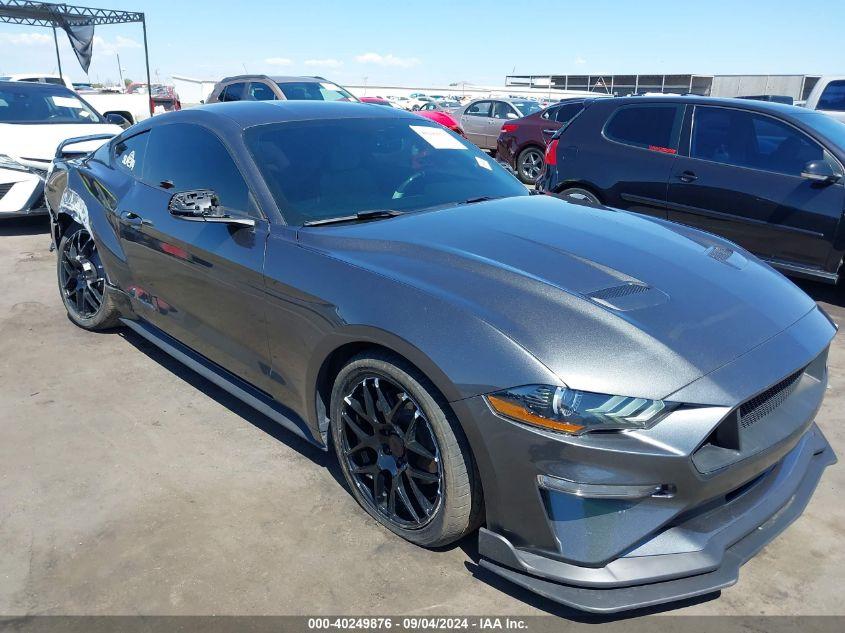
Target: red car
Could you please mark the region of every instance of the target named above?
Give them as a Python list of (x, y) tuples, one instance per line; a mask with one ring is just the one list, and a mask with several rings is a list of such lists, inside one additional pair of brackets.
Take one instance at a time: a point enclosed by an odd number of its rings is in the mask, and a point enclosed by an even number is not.
[(385, 106), (389, 107), (393, 107), (391, 103), (385, 99), (380, 97), (360, 97), (359, 100), (360, 102), (373, 104)]
[(545, 109), (515, 120), (506, 122), (502, 127), (497, 142), (497, 159), (510, 165), (515, 171), (522, 182), (526, 184), (535, 184), (545, 166), (544, 157), (546, 145), (556, 131), (571, 120), (584, 109), (586, 99), (570, 99), (553, 105)]
[(467, 137), (456, 119), (451, 115), (444, 111), (432, 110), (421, 110), (415, 112), (415, 114), (436, 122), (465, 138)]

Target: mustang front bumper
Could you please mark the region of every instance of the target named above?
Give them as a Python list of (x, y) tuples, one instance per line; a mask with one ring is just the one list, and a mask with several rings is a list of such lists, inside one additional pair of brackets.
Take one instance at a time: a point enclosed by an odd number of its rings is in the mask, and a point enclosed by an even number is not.
[(836, 461), (834, 453), (814, 421), (827, 385), (827, 347), (834, 329), (821, 313), (814, 310), (783, 333), (712, 373), (681, 390), (678, 394), (724, 393), (724, 406), (680, 408), (649, 430), (569, 436), (519, 424), (495, 415), (482, 396), (451, 403), (468, 433), (484, 487), (488, 523), (479, 536), (480, 565), (539, 594), (567, 605), (592, 612), (613, 612), (670, 602), (715, 591), (736, 583), (739, 567), (800, 515), (812, 495), (824, 468)]
[(0, 217), (11, 217), (31, 215), (46, 214), (47, 210), (44, 201), (44, 179), (46, 172), (42, 175), (35, 171), (23, 171), (0, 168)]

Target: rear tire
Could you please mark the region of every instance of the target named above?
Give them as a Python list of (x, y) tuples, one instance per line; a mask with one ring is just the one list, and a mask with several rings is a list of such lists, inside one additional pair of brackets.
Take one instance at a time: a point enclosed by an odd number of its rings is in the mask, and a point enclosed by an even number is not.
[(427, 378), (403, 360), (386, 353), (370, 352), (356, 356), (337, 375), (331, 397), (331, 431), (334, 448), (346, 481), (358, 503), (377, 521), (406, 540), (425, 547), (439, 547), (455, 542), (479, 526), (484, 515), (480, 482), (467, 441), (444, 400)]
[(591, 192), (585, 189), (575, 187), (566, 189), (558, 195), (569, 202), (591, 206), (601, 206), (601, 201)]
[(60, 295), (70, 318), (77, 326), (93, 331), (109, 329), (118, 325), (120, 314), (117, 304), (114, 290), (109, 287), (96, 244), (87, 229), (76, 223), (70, 225), (61, 238), (57, 251), (57, 272)]
[(517, 169), (517, 174), (522, 183), (529, 185), (535, 185), (541, 174), (545, 165), (543, 151), (536, 147), (528, 147), (521, 151), (517, 157), (516, 163)]

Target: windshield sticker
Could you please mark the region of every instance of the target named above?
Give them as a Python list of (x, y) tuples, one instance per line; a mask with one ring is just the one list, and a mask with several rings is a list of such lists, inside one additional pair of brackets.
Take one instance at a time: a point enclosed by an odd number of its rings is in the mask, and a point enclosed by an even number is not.
[(482, 157), (476, 156), (475, 159), (479, 166), (491, 171), (492, 171), (492, 167), (489, 161), (486, 159)]
[(83, 109), (82, 105), (79, 101), (72, 97), (56, 96), (55, 95), (50, 97), (54, 105), (58, 107), (65, 107), (77, 109)]
[(433, 147), (436, 149), (453, 149), (466, 150), (467, 148), (456, 138), (450, 134), (447, 130), (433, 127), (411, 125), (410, 128)]
[(136, 163), (135, 158), (135, 151), (133, 150), (128, 153), (129, 154), (124, 154), (121, 159), (121, 163), (131, 171), (133, 171)]

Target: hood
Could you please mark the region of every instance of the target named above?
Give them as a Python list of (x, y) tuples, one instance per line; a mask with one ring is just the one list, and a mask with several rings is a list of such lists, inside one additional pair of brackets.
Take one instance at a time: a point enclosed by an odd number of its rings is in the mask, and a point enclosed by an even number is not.
[(783, 276), (730, 242), (686, 227), (610, 209), (595, 209), (565, 202), (550, 196), (526, 196), (408, 215), (370, 223), (302, 229), (301, 244), (452, 301), (477, 315), (525, 348), (573, 389), (660, 399), (739, 356), (777, 334), (815, 308), (815, 302)]
[[(69, 138), (98, 134), (118, 134), (123, 131), (121, 127), (111, 124), (0, 124), (0, 153), (12, 156), (16, 158), (34, 159), (38, 161), (50, 162), (54, 157), (56, 149), (59, 143)], [(71, 146), (74, 150), (85, 151), (92, 151), (98, 148), (104, 141), (95, 141)]]

